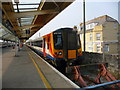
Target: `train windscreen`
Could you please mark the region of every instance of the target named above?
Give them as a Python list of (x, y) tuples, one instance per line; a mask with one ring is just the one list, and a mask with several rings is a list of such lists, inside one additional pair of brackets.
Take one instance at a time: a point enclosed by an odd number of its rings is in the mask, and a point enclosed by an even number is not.
[(55, 32), (54, 35), (53, 39), (54, 37), (54, 48), (57, 49), (63, 49), (63, 47), (62, 36), (61, 32)]
[(70, 33), (72, 32), (70, 32), (68, 35), (68, 49), (71, 50), (77, 49), (76, 45), (77, 47), (77, 37), (75, 32)]

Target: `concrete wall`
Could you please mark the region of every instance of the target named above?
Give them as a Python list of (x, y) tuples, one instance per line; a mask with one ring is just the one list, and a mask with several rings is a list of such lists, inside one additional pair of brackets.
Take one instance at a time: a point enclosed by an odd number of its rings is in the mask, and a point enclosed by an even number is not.
[(105, 41), (118, 40), (117, 36), (118, 30), (118, 22), (107, 22), (104, 24), (103, 33), (103, 40)]
[(85, 59), (83, 60), (83, 64), (88, 64), (101, 63), (103, 62), (108, 63), (108, 70), (118, 79), (120, 79), (120, 55), (108, 55), (108, 54), (104, 56), (104, 60), (103, 58), (103, 54), (89, 52), (85, 52), (84, 54), (83, 52), (83, 55)]
[[(118, 61), (119, 67), (118, 68), (120, 73), (120, 25), (119, 23), (118, 32), (118, 50), (119, 60)], [(120, 6), (120, 1), (119, 4)]]

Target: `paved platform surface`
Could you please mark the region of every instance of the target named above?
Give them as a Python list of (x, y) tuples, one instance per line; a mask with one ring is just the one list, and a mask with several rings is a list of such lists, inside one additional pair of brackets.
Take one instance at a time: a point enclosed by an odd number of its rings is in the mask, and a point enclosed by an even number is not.
[(33, 63), (30, 59), (25, 49), (26, 48), (24, 48), (16, 54), (19, 56), (15, 57), (15, 49), (12, 49), (12, 47), (7, 47), (9, 48), (4, 48), (2, 51), (2, 88), (45, 88), (45, 87), (37, 71)]
[(59, 74), (59, 72), (53, 68), (41, 58), (32, 51), (28, 47), (24, 46), (18, 53), (17, 51), (17, 55), (15, 58), (15, 49), (12, 49), (12, 47), (4, 48), (2, 51), (2, 88), (78, 88), (78, 86), (74, 84), (67, 79), (61, 74)]

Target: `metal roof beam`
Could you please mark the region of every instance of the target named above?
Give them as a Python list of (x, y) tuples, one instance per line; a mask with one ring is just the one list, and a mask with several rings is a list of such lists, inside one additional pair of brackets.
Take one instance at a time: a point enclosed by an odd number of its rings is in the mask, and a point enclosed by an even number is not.
[(44, 25), (41, 24), (37, 24), (33, 25), (27, 25), (19, 27), (19, 26), (14, 27), (14, 30), (18, 30), (31, 28), (34, 27), (40, 27)]
[[(20, 5), (39, 5), (39, 3), (27, 3), (25, 4), (17, 4)], [(17, 5), (15, 4), (14, 4), (12, 5)]]
[(0, 6), (2, 9), (5, 15), (12, 25), (13, 26), (14, 26), (10, 18), (5, 10), (0, 3)]
[[(42, 9), (44, 5), (46, 0), (41, 0), (41, 2), (38, 8), (38, 10), (42, 10)], [(33, 22), (32, 23), (34, 24), (38, 16), (35, 16)]]
[(20, 37), (19, 39), (21, 40), (22, 39), (30, 39), (27, 37)]
[(29, 31), (37, 31), (39, 29), (32, 29)]
[[(19, 8), (19, 10), (23, 10), (30, 9), (39, 9), (37, 8)], [(18, 10), (16, 9), (15, 9), (13, 10)]]
[(38, 15), (50, 14), (54, 13), (58, 13), (58, 11), (52, 10), (39, 10), (37, 11), (33, 11), (19, 12), (20, 13), (14, 12), (8, 13), (9, 18), (11, 19), (14, 18), (12, 19), (17, 18), (21, 18), (33, 16)]

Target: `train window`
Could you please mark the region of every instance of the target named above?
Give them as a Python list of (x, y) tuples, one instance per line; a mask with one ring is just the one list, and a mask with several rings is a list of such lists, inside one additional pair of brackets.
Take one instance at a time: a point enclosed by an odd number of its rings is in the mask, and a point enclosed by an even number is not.
[(42, 47), (42, 41), (38, 41), (38, 47)]
[(68, 49), (72, 50), (76, 48), (77, 40), (76, 33), (69, 33), (68, 36)]
[(79, 49), (81, 46), (80, 39), (80, 35), (78, 35), (78, 41), (77, 39), (78, 47)]
[(37, 42), (34, 42), (34, 46), (38, 46)]
[(49, 49), (50, 37), (48, 37), (47, 48), (48, 49)]
[(45, 48), (45, 37), (43, 40), (43, 48)]
[(62, 49), (63, 47), (62, 38), (62, 34), (60, 33), (54, 33), (54, 48), (57, 49)]

